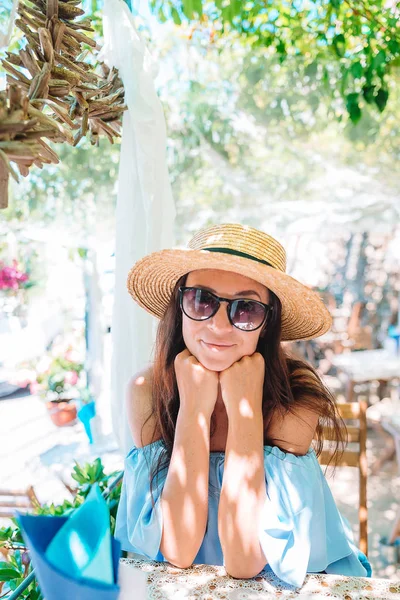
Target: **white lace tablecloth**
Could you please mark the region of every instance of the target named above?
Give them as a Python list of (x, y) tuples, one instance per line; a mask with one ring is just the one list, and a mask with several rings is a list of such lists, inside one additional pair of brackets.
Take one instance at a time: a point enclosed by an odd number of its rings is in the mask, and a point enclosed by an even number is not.
[[(188, 569), (180, 569), (165, 563), (141, 560), (132, 559), (121, 559), (121, 562), (139, 569), (148, 576), (147, 591), (147, 600), (172, 600), (191, 599), (214, 600), (248, 600), (259, 599), (268, 600), (277, 598), (281, 599), (298, 598), (317, 600), (325, 598), (347, 600), (377, 599), (384, 600), (400, 600), (400, 582), (381, 579), (337, 576), (339, 575), (308, 575), (302, 588), (298, 590), (285, 584), (280, 580), (269, 570), (250, 580), (239, 580), (228, 577), (225, 570), (222, 566), (194, 565)], [(132, 589), (132, 600), (136, 598)]]

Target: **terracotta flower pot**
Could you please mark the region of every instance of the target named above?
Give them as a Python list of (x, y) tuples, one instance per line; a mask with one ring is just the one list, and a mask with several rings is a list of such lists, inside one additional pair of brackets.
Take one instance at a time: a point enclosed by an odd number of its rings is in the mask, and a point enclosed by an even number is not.
[(55, 425), (60, 427), (74, 424), (77, 417), (77, 408), (75, 402), (61, 401), (63, 402), (47, 402), (46, 404), (50, 417), (52, 421)]

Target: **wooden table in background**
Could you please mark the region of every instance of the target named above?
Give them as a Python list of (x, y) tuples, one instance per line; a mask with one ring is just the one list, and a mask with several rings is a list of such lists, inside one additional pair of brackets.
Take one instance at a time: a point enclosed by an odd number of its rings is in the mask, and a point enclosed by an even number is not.
[(348, 377), (348, 384), (347, 388), (346, 401), (350, 402), (354, 400), (354, 386), (358, 383), (363, 383), (377, 380), (381, 382), (387, 382), (400, 377), (400, 356), (396, 356), (389, 353), (385, 350), (367, 350), (363, 351), (356, 351), (335, 355), (332, 359), (332, 364), (337, 368), (344, 372)]
[[(304, 585), (298, 590), (286, 585), (269, 570), (252, 579), (240, 580), (228, 577), (223, 566), (195, 565), (188, 569), (180, 569), (165, 563), (136, 559), (121, 559), (121, 563), (140, 570), (147, 574), (146, 600), (180, 600), (184, 599), (221, 600), (261, 600), (303, 598), (303, 600), (322, 600), (326, 598), (340, 600), (384, 599), (389, 600), (400, 600), (400, 582), (381, 579), (354, 577), (347, 577), (336, 575), (307, 575)], [(136, 597), (132, 590), (132, 600)]]

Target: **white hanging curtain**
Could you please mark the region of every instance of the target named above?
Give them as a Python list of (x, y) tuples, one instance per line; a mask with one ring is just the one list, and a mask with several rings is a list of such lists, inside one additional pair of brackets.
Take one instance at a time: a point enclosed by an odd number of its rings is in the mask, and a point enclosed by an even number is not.
[(87, 257), (84, 262), (85, 276), (85, 289), (87, 296), (87, 319), (86, 323), (87, 329), (86, 333), (87, 339), (87, 354), (85, 364), (88, 374), (88, 380), (91, 392), (96, 402), (96, 415), (95, 420), (91, 422), (92, 432), (95, 443), (101, 440), (102, 426), (102, 418), (107, 417), (107, 408), (105, 404), (109, 394), (106, 394), (104, 388), (104, 334), (105, 328), (102, 304), (102, 296), (97, 265), (97, 252), (93, 249), (89, 249)]
[(17, 8), (18, 4), (18, 0), (1, 0), (0, 13), (0, 48), (7, 48), (10, 42)]
[(157, 73), (157, 67), (136, 28), (132, 14), (123, 0), (104, 0), (104, 30), (105, 42), (101, 57), (109, 67), (115, 66), (119, 71), (125, 90), (125, 101), (129, 109), (124, 113), (117, 200), (116, 221), (115, 295), (112, 324), (112, 338), (113, 350), (111, 384), (113, 429), (121, 448), (125, 452), (132, 446), (132, 440), (127, 423), (125, 403), (127, 383), (132, 376), (149, 363), (154, 340), (155, 320), (134, 303), (126, 289), (127, 272), (137, 260), (149, 252), (172, 246), (175, 210), (167, 166), (166, 145), (166, 129), (163, 109), (155, 89), (154, 80)]

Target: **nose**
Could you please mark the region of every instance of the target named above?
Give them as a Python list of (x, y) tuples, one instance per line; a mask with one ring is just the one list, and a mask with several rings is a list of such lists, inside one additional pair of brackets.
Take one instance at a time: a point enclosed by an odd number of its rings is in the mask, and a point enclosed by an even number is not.
[(210, 329), (220, 332), (228, 332), (232, 330), (232, 325), (229, 320), (227, 310), (227, 303), (222, 301), (218, 310), (214, 316), (209, 321), (210, 325)]

